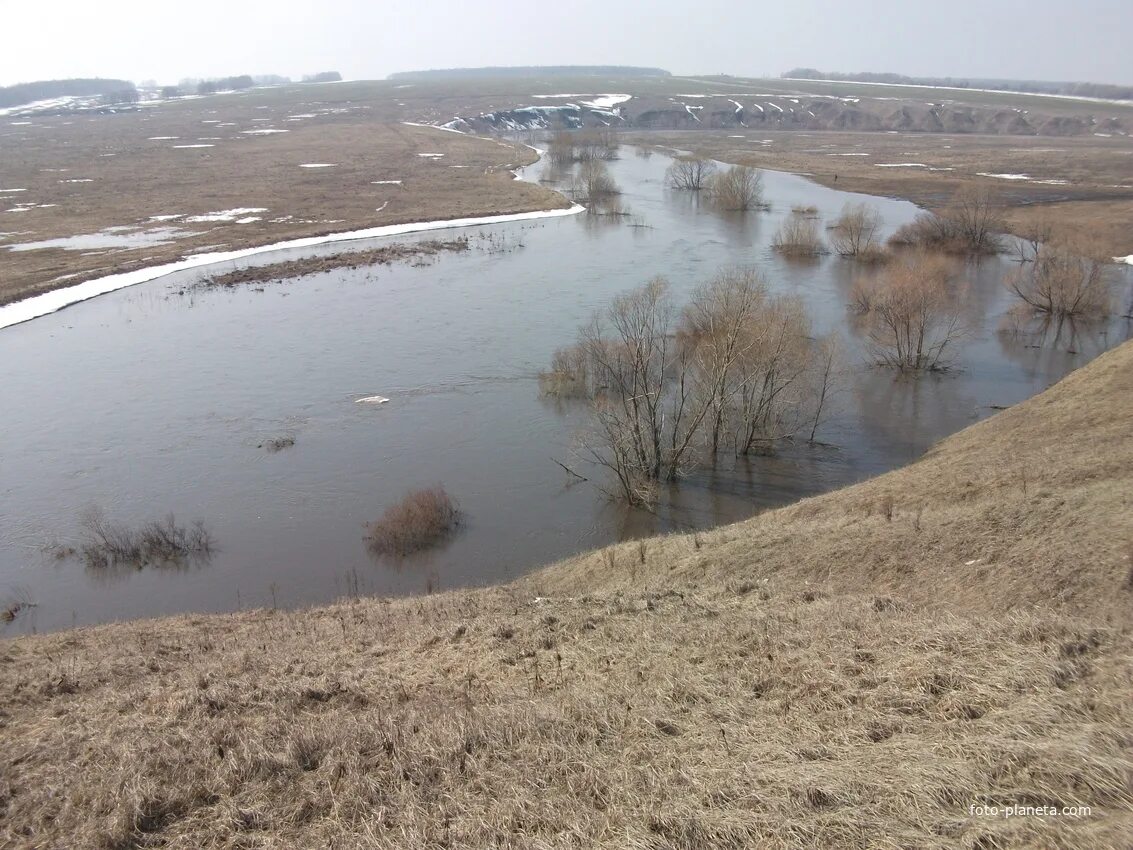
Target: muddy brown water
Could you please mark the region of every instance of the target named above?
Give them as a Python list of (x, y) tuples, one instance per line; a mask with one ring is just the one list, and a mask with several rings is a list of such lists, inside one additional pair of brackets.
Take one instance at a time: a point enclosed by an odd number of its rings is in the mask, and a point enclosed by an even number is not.
[[(770, 239), (793, 205), (814, 206), (828, 223), (848, 200), (868, 200), (881, 210), (888, 232), (916, 214), (912, 204), (830, 191), (793, 174), (764, 173), (769, 212), (724, 215), (664, 187), (665, 157), (640, 158), (629, 151), (610, 167), (641, 227), (588, 215), (425, 234), (430, 239), (469, 235), (475, 248), (422, 264), (334, 271), (282, 283), (206, 292), (191, 286), (216, 268), (186, 272), (100, 297), (0, 332), (0, 597), (37, 603), (5, 628), (6, 634), (166, 614), (322, 603), (350, 592), (400, 594), (505, 581), (542, 564), (617, 540), (677, 528), (713, 526), (869, 477), (914, 460), (939, 439), (1049, 386), (1131, 333), (1124, 319), (1041, 343), (995, 332), (1012, 299), (1000, 284), (1012, 261), (1001, 257), (970, 266), (969, 313), (976, 332), (951, 373), (909, 381), (869, 366), (844, 305), (858, 269), (833, 255), (810, 264), (788, 263), (770, 252)], [(819, 331), (840, 328), (856, 365), (836, 417), (818, 435), (828, 446), (787, 445), (778, 455), (724, 463), (682, 481), (654, 516), (609, 503), (590, 483), (572, 483), (552, 457), (597, 477), (571, 454), (585, 416), (579, 408), (540, 398), (536, 374), (596, 309), (657, 273), (670, 278), (679, 299), (723, 265), (759, 266), (777, 291), (803, 296)], [(95, 504), (114, 520), (136, 525), (172, 512), (181, 520), (204, 519), (218, 546), (208, 563), (120, 570), (91, 569), (75, 558), (53, 559), (43, 547), (80, 540), (80, 515)], [(442, 547), (401, 561), (374, 560), (366, 551), (363, 526), (411, 489), (442, 482), (465, 510), (466, 525)], [(389, 244), (388, 238), (313, 249), (327, 253)], [(259, 446), (276, 436), (294, 436), (295, 446), (273, 453)], [(301, 256), (285, 250), (242, 262), (268, 263)], [(379, 406), (355, 404), (356, 398), (381, 394), (391, 400)], [(1116, 272), (1127, 292), (1129, 271)]]

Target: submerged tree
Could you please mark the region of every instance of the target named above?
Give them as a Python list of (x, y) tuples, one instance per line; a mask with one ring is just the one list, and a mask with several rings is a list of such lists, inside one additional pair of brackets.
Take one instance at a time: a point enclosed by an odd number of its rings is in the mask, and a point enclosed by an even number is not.
[(697, 191), (708, 187), (710, 180), (716, 172), (716, 167), (713, 161), (699, 157), (691, 156), (683, 156), (675, 158), (666, 172), (666, 182), (670, 187), (678, 189)]
[(1008, 287), (1035, 316), (1048, 316), (1058, 318), (1102, 318), (1112, 311), (1112, 293), (1104, 274), (1106, 259), (1084, 246), (1063, 244), (1037, 246), (1033, 262), (1012, 272), (1006, 282)]
[(591, 403), (594, 426), (584, 445), (588, 458), (613, 472), (619, 497), (639, 505), (653, 502), (659, 482), (675, 480), (701, 458), (729, 449), (740, 455), (770, 451), (777, 440), (808, 430), (811, 437), (828, 411), (840, 373), (835, 350), (824, 340), (814, 340), (802, 304), (798, 299), (772, 296), (757, 273), (748, 269), (726, 270), (696, 289), (688, 306), (677, 315), (665, 280), (659, 279), (618, 298), (582, 330), (575, 346), (556, 352), (550, 371), (539, 376), (544, 392), (561, 397), (586, 397)]

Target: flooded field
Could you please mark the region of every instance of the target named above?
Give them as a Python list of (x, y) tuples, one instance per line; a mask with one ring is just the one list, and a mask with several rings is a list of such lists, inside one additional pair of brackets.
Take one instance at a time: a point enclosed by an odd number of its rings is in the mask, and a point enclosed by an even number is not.
[[(472, 249), (411, 265), (337, 270), (279, 283), (206, 290), (193, 286), (209, 274), (345, 248), (342, 244), (269, 254), (143, 283), (0, 332), (0, 594), (24, 597), (37, 605), (6, 628), (11, 632), (186, 611), (221, 611), (261, 605), (292, 606), (327, 601), (348, 592), (391, 594), (501, 581), (558, 558), (619, 539), (669, 529), (712, 526), (862, 479), (913, 460), (936, 441), (1001, 408), (1029, 397), (1131, 334), (1126, 320), (1069, 330), (1044, 342), (996, 333), (1013, 299), (1001, 282), (1014, 263), (1005, 256), (969, 266), (968, 322), (975, 329), (952, 372), (908, 381), (870, 366), (845, 304), (860, 268), (834, 255), (806, 264), (786, 262), (769, 249), (778, 224), (796, 206), (813, 207), (827, 224), (848, 200), (867, 200), (881, 211), (887, 232), (914, 217), (915, 206), (828, 190), (797, 176), (765, 172), (766, 213), (723, 214), (663, 185), (668, 158), (624, 152), (610, 167), (632, 217), (575, 216), (429, 233), (425, 238), (470, 237)], [(554, 459), (584, 469), (572, 454), (586, 411), (540, 397), (537, 378), (556, 348), (573, 342), (576, 328), (613, 297), (659, 273), (671, 281), (679, 304), (693, 287), (726, 265), (759, 266), (775, 291), (802, 296), (819, 332), (841, 329), (855, 369), (835, 418), (818, 433), (825, 446), (790, 445), (774, 457), (751, 458), (692, 475), (652, 515), (609, 503), (591, 483), (572, 483)], [(172, 512), (180, 521), (203, 520), (216, 544), (211, 558), (179, 568), (91, 569), (74, 557), (55, 558), (47, 549), (80, 541), (80, 516), (95, 505), (112, 519), (136, 525)], [(445, 547), (399, 561), (372, 559), (363, 541), (364, 525), (411, 489), (440, 483), (461, 503), (466, 525)], [(293, 438), (286, 450), (266, 451), (267, 441)], [(389, 238), (350, 243), (352, 249), (379, 247)], [(354, 403), (377, 394), (390, 400), (380, 405)]]

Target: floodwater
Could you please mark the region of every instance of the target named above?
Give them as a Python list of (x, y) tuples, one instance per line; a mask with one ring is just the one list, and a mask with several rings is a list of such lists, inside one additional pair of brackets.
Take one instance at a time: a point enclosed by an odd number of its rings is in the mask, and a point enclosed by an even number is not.
[[(0, 332), (0, 597), (29, 599), (37, 605), (4, 628), (9, 633), (189, 611), (227, 611), (262, 605), (294, 606), (328, 601), (350, 592), (398, 594), (504, 581), (550, 561), (626, 537), (739, 520), (763, 509), (857, 481), (914, 460), (940, 438), (1034, 394), (1131, 334), (1127, 321), (1078, 329), (1040, 343), (995, 332), (1012, 300), (1000, 282), (1013, 263), (1005, 257), (970, 266), (969, 319), (975, 331), (952, 373), (908, 381), (868, 365), (845, 306), (857, 273), (854, 264), (831, 255), (809, 264), (788, 263), (769, 251), (770, 238), (794, 205), (814, 206), (828, 223), (849, 199), (877, 205), (889, 231), (916, 214), (912, 204), (830, 191), (795, 175), (765, 173), (769, 213), (721, 214), (663, 186), (667, 157), (637, 157), (629, 150), (610, 167), (634, 220), (586, 215), (427, 233), (425, 239), (470, 235), (474, 249), (423, 264), (335, 271), (292, 281), (224, 290), (192, 289), (209, 270), (194, 269), (109, 294)], [(659, 274), (670, 279), (679, 300), (720, 267), (738, 264), (759, 266), (775, 290), (803, 297), (819, 332), (841, 329), (855, 368), (836, 417), (819, 434), (824, 446), (793, 445), (774, 456), (731, 462), (689, 477), (654, 516), (609, 503), (592, 483), (572, 483), (553, 458), (601, 480), (573, 454), (584, 411), (540, 397), (537, 376), (557, 347), (572, 343), (577, 327), (613, 297)], [(91, 569), (75, 558), (54, 559), (44, 547), (81, 541), (80, 516), (93, 505), (130, 526), (167, 515), (204, 520), (218, 547), (208, 563), (126, 570)], [(441, 483), (459, 500), (467, 523), (445, 546), (398, 562), (374, 560), (364, 547), (364, 525), (413, 488)], [(309, 255), (382, 245), (387, 238), (302, 250)], [(295, 446), (273, 453), (260, 447), (267, 439), (294, 436)], [(241, 266), (299, 256), (296, 250), (239, 260)], [(390, 398), (385, 405), (354, 404), (372, 394)]]

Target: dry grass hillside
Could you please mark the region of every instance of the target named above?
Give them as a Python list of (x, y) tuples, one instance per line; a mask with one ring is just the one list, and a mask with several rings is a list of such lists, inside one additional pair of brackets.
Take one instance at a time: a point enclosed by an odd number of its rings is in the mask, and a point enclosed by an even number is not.
[[(1133, 598), (1133, 342), (1103, 356), (1041, 395), (943, 442), (919, 463), (872, 481), (708, 533), (630, 543), (554, 566), (507, 587), (398, 600), (356, 599), (313, 610), (143, 621), (0, 642), (0, 847), (202, 848), (776, 848), (1128, 848), (1133, 831), (1133, 645), (1129, 630)], [(1060, 814), (1003, 816), (1007, 806), (1054, 807)]]

